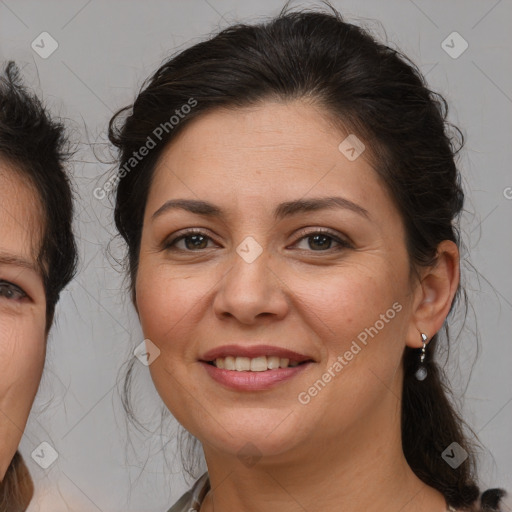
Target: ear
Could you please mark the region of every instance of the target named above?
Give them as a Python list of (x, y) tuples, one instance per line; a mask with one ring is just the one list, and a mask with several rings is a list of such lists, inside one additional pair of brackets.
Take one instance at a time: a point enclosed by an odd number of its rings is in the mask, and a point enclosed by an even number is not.
[(457, 246), (453, 241), (445, 240), (438, 245), (437, 252), (437, 260), (433, 267), (429, 267), (422, 272), (421, 282), (416, 287), (410, 326), (407, 333), (406, 345), (412, 348), (418, 348), (422, 347), (421, 333), (425, 333), (428, 341), (440, 330), (450, 310), (459, 282), (460, 275), (459, 268), (459, 251)]

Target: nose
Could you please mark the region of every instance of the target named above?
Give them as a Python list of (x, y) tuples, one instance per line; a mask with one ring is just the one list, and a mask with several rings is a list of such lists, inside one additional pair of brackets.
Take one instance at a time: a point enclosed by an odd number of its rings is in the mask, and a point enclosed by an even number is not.
[[(260, 318), (271, 318), (275, 320), (283, 318), (288, 310), (289, 305), (287, 299), (287, 287), (276, 268), (273, 268), (271, 255), (268, 251), (264, 250), (254, 258), (254, 253), (250, 254), (255, 249), (251, 245), (245, 246), (242, 242), (233, 256), (231, 268), (227, 269), (219, 285), (213, 304), (215, 314), (221, 318), (233, 317), (243, 324), (254, 324)], [(249, 247), (249, 258), (244, 251), (245, 247)]]

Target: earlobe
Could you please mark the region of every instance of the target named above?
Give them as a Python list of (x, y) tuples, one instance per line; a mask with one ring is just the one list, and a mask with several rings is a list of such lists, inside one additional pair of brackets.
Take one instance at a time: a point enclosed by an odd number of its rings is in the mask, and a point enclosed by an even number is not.
[(422, 344), (421, 338), (417, 332), (427, 333), (430, 340), (441, 328), (449, 312), (459, 284), (459, 253), (457, 245), (453, 241), (445, 240), (438, 245), (436, 264), (424, 271), (421, 281), (418, 285), (417, 296), (407, 338), (407, 345), (413, 348), (420, 348)]

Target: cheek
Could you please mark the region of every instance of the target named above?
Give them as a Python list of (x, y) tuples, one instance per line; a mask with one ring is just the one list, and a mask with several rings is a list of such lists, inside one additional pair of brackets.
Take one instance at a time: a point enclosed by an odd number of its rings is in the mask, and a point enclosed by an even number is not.
[(43, 369), (46, 349), (45, 344), (45, 330), (44, 313), (42, 319), (34, 318), (18, 318), (6, 317), (3, 311), (0, 311), (0, 409), (2, 413), (0, 417), (0, 478), (1, 478), (14, 454), (21, 438), (24, 429), (39, 385)]
[(195, 278), (183, 274), (182, 269), (171, 270), (164, 265), (148, 264), (141, 260), (136, 281), (136, 297), (138, 313), (144, 336), (150, 339), (164, 352), (179, 350), (179, 340), (184, 338), (184, 332), (191, 323), (190, 319), (194, 314), (194, 309), (198, 307), (209, 286), (205, 279)]
[(371, 273), (368, 266), (352, 266), (349, 272), (332, 273), (331, 279), (319, 281), (310, 280), (303, 297), (305, 302), (302, 311), (306, 311), (313, 323), (312, 330), (320, 336), (319, 345), (325, 362), (321, 370), (321, 380), (327, 384), (325, 388), (315, 384), (317, 376), (309, 384), (313, 387), (301, 389), (301, 404), (311, 399), (312, 407), (320, 416), (327, 404), (343, 401), (343, 409), (330, 411), (330, 419), (337, 418), (334, 424), (343, 424), (347, 419), (359, 416), (366, 407), (370, 407), (390, 389), (394, 389), (400, 366), (401, 356), (404, 346), (404, 327), (407, 322), (407, 306), (404, 302), (403, 280), (386, 269), (373, 266)]
[[(377, 409), (379, 402), (394, 395), (389, 390), (395, 390), (403, 348), (403, 327), (406, 323), (407, 309), (400, 291), (400, 280), (392, 281), (391, 276), (385, 269), (374, 267), (374, 272), (369, 273), (367, 268), (353, 266), (350, 270), (350, 274), (342, 272), (332, 275), (330, 280), (315, 281), (309, 280), (301, 299), (303, 303), (301, 311), (311, 320), (311, 329), (319, 337), (318, 342), (324, 362), (316, 375), (302, 387), (297, 395), (301, 413), (316, 418), (326, 432), (333, 432), (337, 429), (348, 428), (351, 423)], [(332, 408), (333, 403), (343, 404), (342, 408)]]
[[(144, 337), (159, 348), (159, 355), (149, 366), (151, 377), (158, 393), (167, 407), (183, 425), (188, 425), (190, 407), (189, 398), (201, 392), (194, 388), (194, 383), (190, 381), (187, 371), (188, 365), (197, 362), (192, 352), (190, 340), (194, 338), (194, 330), (201, 321), (200, 302), (211, 285), (206, 282), (206, 277), (194, 279), (185, 274), (182, 268), (172, 269), (163, 265), (146, 262), (141, 258), (135, 285), (138, 314)], [(184, 384), (188, 392), (183, 394)]]
[[(44, 332), (45, 325), (44, 318), (15, 319), (11, 318), (2, 318), (2, 328), (0, 335), (0, 398), (6, 390), (17, 386), (33, 394), (37, 389), (44, 364), (46, 345)], [(19, 400), (25, 400), (25, 396), (19, 396)], [(26, 400), (31, 400), (34, 396), (28, 396)]]
[[(17, 446), (31, 409), (39, 384), (43, 370), (46, 350), (44, 314), (33, 317), (15, 318), (2, 318), (3, 326), (8, 328), (0, 333), (0, 408), (4, 414), (4, 418), (0, 418), (0, 435), (7, 447), (6, 452)], [(13, 430), (13, 425), (17, 426)]]
[(299, 300), (300, 308), (317, 326), (314, 330), (322, 334), (322, 339), (331, 341), (327, 345), (330, 350), (336, 351), (343, 347), (347, 341), (355, 338), (376, 323), (379, 331), (389, 331), (391, 325), (397, 317), (397, 309), (403, 309), (397, 306), (393, 309), (393, 304), (401, 299), (398, 281), (384, 268), (355, 266), (336, 272), (331, 272), (327, 278), (314, 279), (308, 278), (297, 284), (294, 289)]

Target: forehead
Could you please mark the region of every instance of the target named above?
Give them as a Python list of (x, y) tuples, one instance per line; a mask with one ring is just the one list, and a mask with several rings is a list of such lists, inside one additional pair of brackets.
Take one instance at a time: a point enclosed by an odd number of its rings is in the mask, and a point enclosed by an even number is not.
[[(268, 163), (274, 158), (285, 158), (300, 161), (309, 156), (313, 160), (322, 156), (331, 157), (334, 153), (342, 139), (342, 134), (335, 130), (320, 108), (304, 102), (297, 101), (285, 103), (266, 102), (253, 106), (233, 109), (219, 108), (203, 114), (189, 122), (185, 128), (163, 152), (178, 159), (182, 154), (188, 161), (195, 160), (201, 161), (207, 157), (217, 154), (212, 166), (218, 161), (240, 164), (239, 170), (242, 174), (244, 169), (261, 161)], [(246, 161), (245, 156), (250, 153), (256, 160)], [(325, 149), (331, 150), (327, 156)]]
[(163, 151), (156, 166), (148, 201), (152, 208), (173, 196), (194, 198), (229, 199), (232, 211), (254, 200), (262, 208), (267, 209), (274, 203), (302, 197), (330, 195), (335, 191), (360, 204), (388, 206), (391, 200), (367, 157), (370, 152), (350, 161), (339, 149), (340, 144), (348, 136), (330, 122), (326, 113), (318, 106), (298, 101), (286, 103), (265, 102), (257, 106), (237, 109), (217, 109), (202, 115), (191, 121)]
[(43, 217), (39, 198), (33, 187), (14, 166), (0, 159), (0, 252), (24, 259), (35, 264), (41, 241), (43, 226)]

